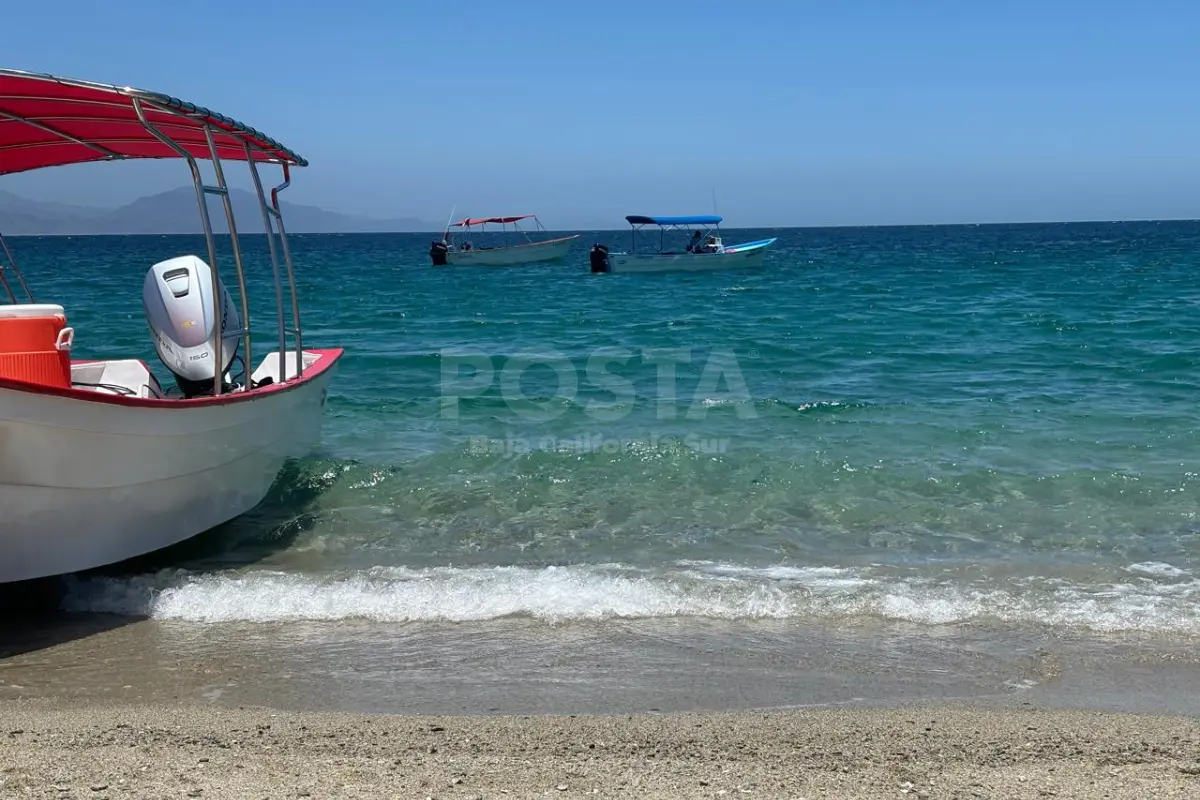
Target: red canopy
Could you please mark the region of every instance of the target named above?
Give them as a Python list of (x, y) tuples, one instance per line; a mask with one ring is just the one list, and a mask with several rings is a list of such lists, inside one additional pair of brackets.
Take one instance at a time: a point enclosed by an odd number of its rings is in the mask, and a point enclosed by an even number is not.
[(306, 167), (307, 161), (269, 137), (233, 119), (166, 95), (130, 88), (67, 79), (15, 70), (0, 69), (0, 175), (46, 167), (88, 162), (140, 158), (179, 158), (180, 154), (153, 136), (139, 121), (135, 103), (140, 103), (146, 119), (195, 158), (211, 159), (203, 127), (206, 123), (211, 127), (220, 159), (247, 160), (244, 143), (249, 143), (254, 161), (281, 162)]
[(526, 215), (502, 217), (476, 218), (469, 218), (451, 224), (452, 226), (459, 227), (468, 227), (488, 223), (497, 223), (506, 224), (515, 222), (522, 219), (530, 218), (536, 215)]

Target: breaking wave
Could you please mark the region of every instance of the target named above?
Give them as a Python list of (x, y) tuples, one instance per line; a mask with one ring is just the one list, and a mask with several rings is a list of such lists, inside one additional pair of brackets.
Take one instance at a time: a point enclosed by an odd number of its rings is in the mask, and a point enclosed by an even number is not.
[(1125, 567), (1122, 580), (1086, 585), (1049, 578), (988, 579), (971, 582), (906, 575), (893, 570), (790, 566), (751, 567), (712, 562), (683, 561), (657, 570), (612, 564), (587, 566), (426, 568), (382, 567), (323, 575), (255, 569), (209, 573), (169, 570), (127, 577), (97, 577), (72, 581), (64, 606), (69, 610), (113, 613), (202, 623), (363, 620), (382, 622), (463, 622), (522, 616), (552, 623), (586, 620), (689, 617), (735, 620), (887, 620), (934, 626), (989, 621), (1096, 631), (1200, 634), (1200, 582), (1188, 571), (1167, 564), (1143, 563)]

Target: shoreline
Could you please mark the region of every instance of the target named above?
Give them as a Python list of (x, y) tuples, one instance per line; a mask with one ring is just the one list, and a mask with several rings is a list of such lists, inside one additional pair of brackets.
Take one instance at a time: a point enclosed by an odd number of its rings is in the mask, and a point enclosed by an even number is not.
[(1193, 638), (1100, 635), (1007, 626), (911, 626), (877, 622), (835, 626), (825, 622), (647, 619), (549, 624), (529, 618), (455, 623), (375, 623), (368, 621), (241, 623), (200, 623), (70, 613), (55, 618), (0, 625), (0, 702), (160, 705), (191, 703), (228, 708), (268, 706), (305, 712), (441, 715), (525, 715), (746, 712), (833, 707), (884, 708), (926, 703), (1034, 704), (1040, 707), (1131, 713), (1200, 715), (1200, 661)]
[(1039, 708), (1031, 705), (925, 704), (902, 707), (576, 716), (439, 716), (283, 711), (265, 707), (225, 709), (191, 703), (148, 705), (120, 703), (68, 704), (54, 701), (0, 700), (0, 732), (6, 754), (0, 772), (0, 796), (45, 797), (432, 797), (565, 796), (714, 797), (718, 796), (907, 798), (972, 797), (1192, 797), (1200, 793), (1200, 729), (1195, 718)]

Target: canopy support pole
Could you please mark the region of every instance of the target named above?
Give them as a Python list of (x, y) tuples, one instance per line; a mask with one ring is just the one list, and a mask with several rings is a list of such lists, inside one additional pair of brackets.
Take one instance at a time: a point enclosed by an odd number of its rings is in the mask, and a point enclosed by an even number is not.
[[(192, 174), (209, 260), (209, 264), (214, 283), (213, 309), (216, 326), (213, 336), (214, 375), (213, 396), (220, 396), (223, 392), (224, 377), (223, 360), (224, 339), (227, 333), (224, 329), (223, 304), (224, 292), (217, 261), (215, 241), (207, 205), (207, 195), (211, 194), (223, 196), (225, 203), (229, 203), (228, 188), (224, 183), (223, 173), (216, 166), (217, 186), (205, 185), (196, 160), (188, 151), (159, 130), (147, 119), (142, 98), (132, 97), (132, 103), (139, 121), (148, 132), (186, 161)], [(235, 229), (231, 226), (230, 231), (240, 287), (244, 287), (241, 260)], [(248, 358), (244, 365), (244, 383), (242, 391), (249, 390), (250, 368)], [(244, 319), (242, 328), (235, 333), (239, 336), (248, 337), (251, 320)], [(205, 125), (206, 138), (212, 143), (211, 130)], [(217, 158), (216, 147), (211, 147), (210, 152), (215, 162)], [(227, 213), (232, 216), (232, 205), (226, 205)]]
[(290, 295), (293, 325), (290, 331), (295, 337), (297, 357), (297, 378), (301, 377), (304, 371), (302, 337), (300, 314), (292, 260), (278, 194), (290, 186), (290, 168), (288, 162), (281, 162), (283, 182), (271, 189), (272, 214), (278, 223), (281, 246)]
[(3, 251), (6, 260), (0, 263), (0, 283), (14, 305), (18, 302), (5, 273), (10, 269), (16, 277), (22, 290), (30, 303), (35, 303), (34, 298), (26, 283), (22, 273), (13, 257), (6, 240), (0, 234), (0, 247)]

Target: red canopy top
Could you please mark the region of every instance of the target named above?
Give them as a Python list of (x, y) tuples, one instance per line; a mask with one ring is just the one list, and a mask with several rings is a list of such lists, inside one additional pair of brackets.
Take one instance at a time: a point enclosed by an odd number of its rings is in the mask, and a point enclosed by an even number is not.
[(167, 95), (130, 88), (74, 80), (16, 70), (0, 69), (0, 175), (59, 165), (99, 161), (144, 158), (179, 158), (180, 154), (159, 140), (139, 120), (135, 106), (140, 103), (146, 120), (195, 158), (211, 159), (203, 125), (210, 126), (220, 159), (247, 161), (245, 143), (249, 143), (253, 160), (307, 166), (307, 161), (269, 137), (233, 119)]
[(519, 220), (533, 217), (534, 215), (525, 215), (502, 217), (476, 218), (470, 218), (452, 223), (452, 226), (459, 227), (468, 227), (488, 223), (497, 223), (506, 224), (515, 222)]

